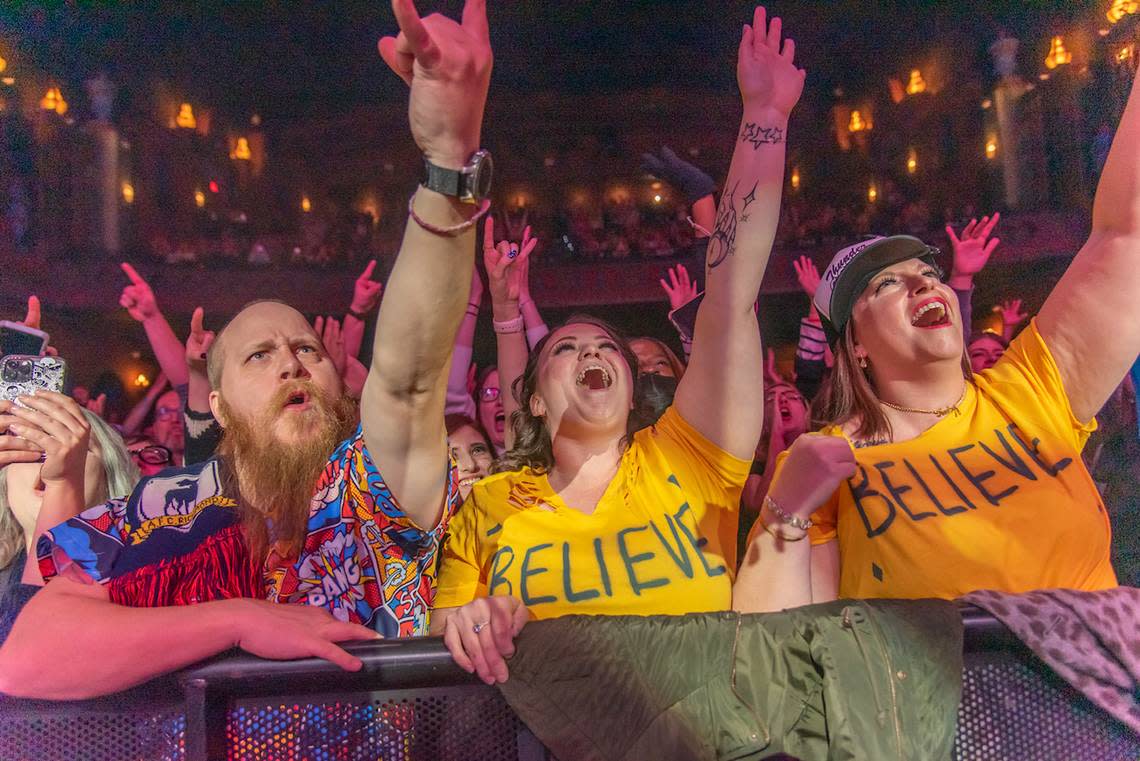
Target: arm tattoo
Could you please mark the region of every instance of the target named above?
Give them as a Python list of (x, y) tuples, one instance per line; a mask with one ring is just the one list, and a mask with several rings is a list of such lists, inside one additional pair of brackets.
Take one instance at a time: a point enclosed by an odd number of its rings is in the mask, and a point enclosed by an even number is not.
[(737, 222), (737, 215), (734, 204), (734, 197), (739, 185), (739, 181), (722, 199), (717, 212), (715, 227), (709, 242), (707, 254), (708, 269), (715, 269), (734, 253)]
[(750, 205), (755, 202), (759, 181), (752, 188), (742, 199), (741, 213), (739, 219), (735, 206), (735, 196), (739, 186), (739, 182), (723, 197), (718, 208), (715, 226), (708, 246), (707, 261), (708, 270), (714, 269), (724, 263), (727, 258), (735, 253), (735, 241), (738, 222), (747, 222), (749, 218), (747, 211)]
[(769, 144), (778, 144), (784, 142), (784, 130), (778, 127), (767, 127), (754, 123), (749, 122), (745, 124), (742, 132), (741, 141), (746, 142), (751, 144), (755, 151), (762, 145)]

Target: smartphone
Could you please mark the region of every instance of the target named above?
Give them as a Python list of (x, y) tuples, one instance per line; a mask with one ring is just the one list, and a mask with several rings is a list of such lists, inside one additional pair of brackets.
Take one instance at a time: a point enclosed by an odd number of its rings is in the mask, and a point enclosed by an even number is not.
[(67, 366), (65, 361), (57, 357), (22, 355), (9, 355), (0, 360), (0, 399), (16, 401), (18, 397), (32, 395), (40, 391), (65, 392), (67, 381)]
[(49, 343), (49, 336), (46, 332), (33, 328), (27, 327), (20, 323), (9, 321), (0, 321), (0, 357), (11, 355), (42, 356)]
[(691, 341), (694, 334), (697, 313), (704, 296), (703, 290), (692, 299), (669, 313), (668, 318), (684, 340)]

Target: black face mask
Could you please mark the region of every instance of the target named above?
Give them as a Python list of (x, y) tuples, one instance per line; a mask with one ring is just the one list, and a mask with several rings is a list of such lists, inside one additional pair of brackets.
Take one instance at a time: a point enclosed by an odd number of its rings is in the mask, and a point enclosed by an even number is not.
[(637, 378), (634, 391), (634, 397), (644, 425), (651, 425), (656, 422), (668, 407), (672, 404), (678, 383), (676, 378), (651, 373), (642, 375)]

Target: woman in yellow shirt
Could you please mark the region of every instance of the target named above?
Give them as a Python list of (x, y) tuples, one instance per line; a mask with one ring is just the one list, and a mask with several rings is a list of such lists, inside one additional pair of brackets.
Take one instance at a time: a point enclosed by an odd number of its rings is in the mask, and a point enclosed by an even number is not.
[[(520, 408), (511, 418), (516, 441), (504, 459), (512, 469), (479, 482), (450, 525), (431, 619), (431, 631), (442, 634), (457, 663), (491, 683), (507, 679), (504, 657), (513, 651), (512, 638), (529, 617), (544, 618), (572, 613), (645, 614), (719, 610), (730, 607), (739, 498), (763, 422), (763, 406), (738, 404), (754, 395), (764, 364), (754, 304), (778, 224), (788, 116), (803, 90), (804, 72), (793, 65), (794, 42), (781, 40), (781, 24), (759, 8), (742, 34), (737, 71), (744, 106), (741, 127), (707, 255), (706, 294), (697, 318), (692, 359), (677, 389), (673, 404), (655, 425), (630, 435), (637, 361), (624, 341), (601, 321), (578, 317), (549, 334), (533, 351), (515, 389)], [(502, 372), (506, 341), (521, 342), (516, 294), (501, 273), (523, 252), (502, 243), (499, 251), (486, 249)]]
[(831, 425), (796, 442), (780, 466), (752, 535), (735, 589), (734, 606), (743, 611), (772, 610), (840, 597), (954, 597), (986, 587), (1014, 593), (1043, 588), (1103, 589), (1117, 585), (1109, 560), (1110, 530), (1106, 510), (1080, 455), (1097, 413), (1140, 352), (1140, 95), (1134, 85), (1097, 191), (1091, 235), (1036, 317), (993, 367), (973, 375), (963, 348), (962, 314), (932, 261), (935, 250), (908, 236), (872, 239), (840, 251), (826, 271), (815, 300), (833, 340), (836, 361), (824, 415)]

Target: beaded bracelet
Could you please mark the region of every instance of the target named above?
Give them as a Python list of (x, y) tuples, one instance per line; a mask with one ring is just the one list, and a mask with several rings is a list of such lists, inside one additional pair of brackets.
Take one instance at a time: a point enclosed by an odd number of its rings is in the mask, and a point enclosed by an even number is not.
[(478, 211), (466, 221), (449, 227), (439, 227), (423, 220), (414, 211), (415, 192), (408, 201), (408, 213), (410, 218), (423, 229), (436, 235), (453, 237), (474, 226), (489, 210), (491, 204), (490, 199), (484, 199), (480, 204)]

